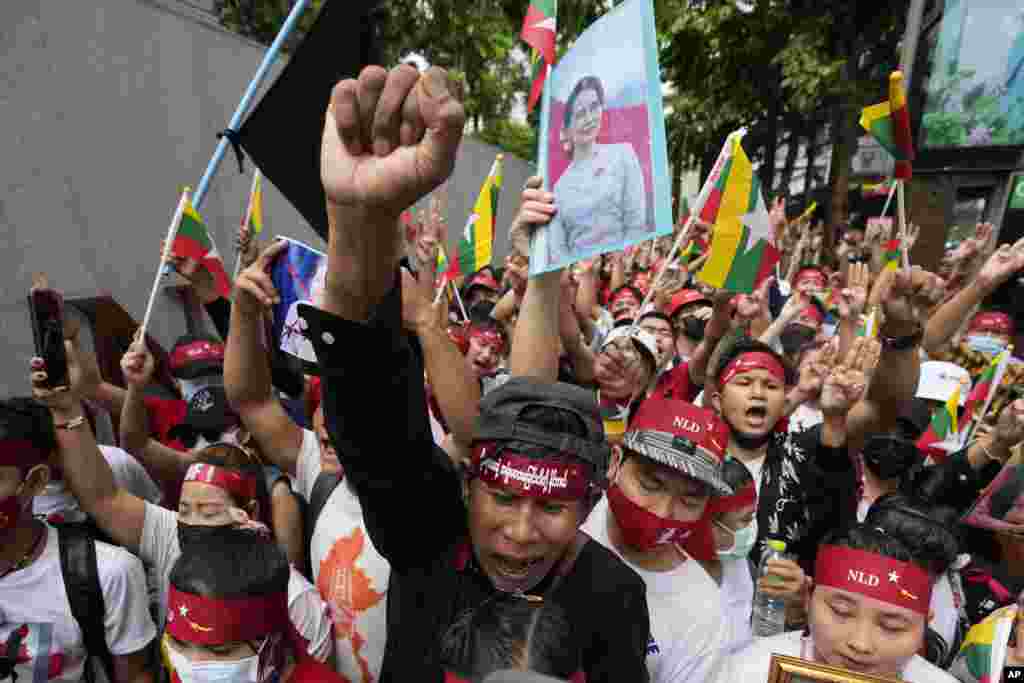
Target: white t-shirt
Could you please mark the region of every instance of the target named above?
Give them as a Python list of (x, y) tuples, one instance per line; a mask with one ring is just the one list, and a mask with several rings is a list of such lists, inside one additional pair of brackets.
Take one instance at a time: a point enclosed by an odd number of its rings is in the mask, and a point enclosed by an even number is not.
[(727, 652), (734, 652), (749, 643), (752, 637), (751, 616), (754, 591), (754, 584), (749, 564), (744, 558), (728, 558), (721, 561), (722, 573), (721, 590), (729, 636)]
[(756, 492), (760, 496), (761, 480), (761, 473), (766, 459), (767, 453), (761, 457), (747, 461), (741, 461), (746, 466), (752, 477), (755, 484)]
[[(14, 572), (0, 579), (0, 654), (6, 655), (6, 643), (16, 629), (28, 630), (22, 641), (15, 671), (19, 683), (46, 683), (50, 681), (82, 681), (86, 656), (83, 633), (72, 616), (61, 569), (57, 530), (47, 524), (46, 546), (37, 560), (21, 571)], [(97, 566), (104, 599), (106, 640), (110, 652), (117, 657), (142, 651), (156, 636), (156, 630), (149, 612), (145, 575), (138, 559), (123, 548), (96, 542)], [(96, 662), (97, 679), (104, 678)]]
[[(743, 681), (766, 681), (768, 676), (772, 654), (778, 654), (801, 658), (803, 647), (803, 636), (801, 631), (790, 631), (772, 637), (755, 639), (745, 648), (727, 657), (717, 680), (721, 683), (731, 683)], [(957, 683), (955, 678), (918, 655), (914, 655), (905, 667), (900, 676), (901, 680), (911, 683)]]
[[(327, 601), (334, 624), (336, 666), (339, 673), (353, 683), (373, 683), (379, 679), (386, 642), (386, 605), (390, 566), (374, 547), (365, 526), (359, 501), (344, 480), (334, 489), (323, 508), (313, 530), (310, 549), (313, 574), (322, 598)], [(321, 471), (319, 444), (314, 432), (305, 430), (296, 468), (296, 488), (301, 496), (309, 501), (317, 477)]]
[[(677, 568), (667, 572), (650, 572), (632, 564), (625, 558), (621, 558), (646, 581), (647, 601), (650, 615), (651, 639), (648, 644), (647, 665), (652, 683), (702, 683), (713, 679), (724, 655), (730, 631), (725, 621), (722, 596), (716, 584), (696, 561), (689, 559)], [(618, 554), (608, 537), (607, 528), (609, 511), (606, 497), (601, 499), (582, 528), (593, 539)]]
[[(146, 502), (143, 530), (139, 551), (140, 558), (153, 566), (159, 593), (159, 619), (162, 626), (166, 618), (166, 607), (170, 573), (181, 552), (177, 528), (177, 513)], [(288, 585), (288, 605), (290, 618), (296, 630), (308, 643), (308, 653), (320, 662), (326, 662), (331, 650), (331, 626), (326, 604), (320, 599), (314, 586), (292, 567)]]
[[(131, 455), (122, 449), (100, 444), (98, 448), (110, 466), (117, 487), (125, 490), (139, 498), (158, 505), (163, 493), (139, 462)], [(77, 500), (68, 488), (64, 480), (50, 480), (41, 495), (35, 497), (33, 501), (33, 515), (54, 521), (83, 522), (86, 517)], [(59, 515), (61, 520), (52, 520), (52, 515)]]

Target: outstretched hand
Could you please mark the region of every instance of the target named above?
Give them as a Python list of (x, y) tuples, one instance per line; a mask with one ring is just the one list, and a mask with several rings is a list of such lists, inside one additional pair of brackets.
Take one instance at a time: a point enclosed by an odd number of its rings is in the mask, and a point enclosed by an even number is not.
[(1012, 245), (1006, 244), (1001, 245), (988, 259), (982, 267), (977, 276), (977, 282), (979, 286), (986, 295), (990, 294), (1017, 272), (1024, 269), (1024, 237)]
[(126, 382), (129, 386), (141, 389), (150, 383), (155, 369), (155, 360), (144, 340), (140, 336), (141, 328), (136, 334), (133, 342), (121, 360), (120, 366)]
[(872, 374), (877, 366), (881, 351), (881, 343), (876, 339), (858, 336), (842, 361), (832, 368), (823, 382), (819, 404), (824, 415), (830, 417), (844, 417), (852, 406), (864, 395)]
[(328, 203), (335, 206), (356, 207), (382, 212), (397, 221), (401, 212), (441, 184), (453, 170), (465, 120), (465, 111), (449, 89), (447, 73), (442, 68), (432, 67), (422, 74), (414, 67), (404, 64), (388, 71), (379, 66), (367, 66), (356, 79), (346, 79), (335, 85), (326, 116), (321, 152), (321, 175)]
[(280, 239), (275, 241), (262, 252), (253, 263), (240, 273), (235, 283), (234, 300), (234, 306), (242, 313), (253, 315), (258, 314), (279, 302), (279, 296), (269, 272), (271, 264), (282, 252), (288, 248), (287, 240)]
[(554, 195), (543, 189), (543, 178), (539, 176), (532, 176), (527, 180), (522, 193), (520, 208), (510, 228), (510, 241), (513, 251), (525, 258), (529, 258), (529, 244), (533, 233), (539, 226), (547, 224), (553, 217), (557, 210), (554, 203)]

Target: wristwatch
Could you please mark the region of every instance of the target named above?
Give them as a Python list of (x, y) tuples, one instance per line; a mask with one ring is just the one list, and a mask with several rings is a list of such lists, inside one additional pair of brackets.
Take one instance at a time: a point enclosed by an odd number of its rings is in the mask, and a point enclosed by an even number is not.
[(919, 345), (923, 339), (924, 329), (918, 322), (916, 331), (908, 335), (898, 337), (888, 336), (879, 331), (879, 340), (884, 348), (896, 351), (904, 351), (909, 350)]

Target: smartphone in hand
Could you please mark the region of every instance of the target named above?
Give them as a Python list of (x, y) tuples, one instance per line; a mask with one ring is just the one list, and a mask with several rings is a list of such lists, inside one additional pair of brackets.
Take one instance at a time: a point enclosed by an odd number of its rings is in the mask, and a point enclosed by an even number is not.
[(28, 300), (36, 354), (45, 361), (47, 377), (44, 387), (51, 388), (68, 385), (68, 369), (63, 334), (63, 298), (59, 292), (48, 288), (36, 288), (29, 293)]

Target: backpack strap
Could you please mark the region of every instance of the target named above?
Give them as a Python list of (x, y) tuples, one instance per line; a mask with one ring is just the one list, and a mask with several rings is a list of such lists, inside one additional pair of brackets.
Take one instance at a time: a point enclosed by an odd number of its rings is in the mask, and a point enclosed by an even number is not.
[(312, 538), (317, 521), (330, 496), (343, 479), (343, 475), (321, 471), (315, 480), (305, 512), (304, 527), (305, 546), (309, 565), (308, 578), (313, 581), (312, 560)]
[[(106, 642), (104, 597), (100, 582), (94, 538), (90, 536), (85, 527), (71, 524), (57, 525), (61, 570), (72, 615), (82, 632), (85, 647), (89, 656), (99, 658), (110, 681), (114, 679), (113, 659)], [(86, 680), (91, 683), (95, 678), (88, 660), (85, 669)]]

